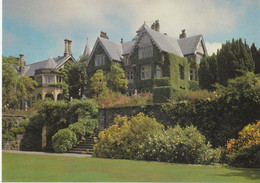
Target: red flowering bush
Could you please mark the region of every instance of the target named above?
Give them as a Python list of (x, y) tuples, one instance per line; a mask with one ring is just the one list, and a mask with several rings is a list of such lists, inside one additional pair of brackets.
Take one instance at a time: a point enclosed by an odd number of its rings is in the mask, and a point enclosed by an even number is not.
[(127, 96), (123, 95), (120, 93), (116, 93), (110, 90), (104, 92), (97, 97), (95, 99), (99, 106), (103, 108), (112, 107), (125, 106), (142, 105), (152, 103), (152, 95), (150, 92), (145, 94), (138, 94), (131, 96)]

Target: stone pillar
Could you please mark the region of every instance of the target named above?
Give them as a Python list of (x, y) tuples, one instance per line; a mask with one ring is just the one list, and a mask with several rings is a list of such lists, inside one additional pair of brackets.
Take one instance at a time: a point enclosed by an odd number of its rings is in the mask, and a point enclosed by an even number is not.
[(47, 145), (47, 139), (46, 134), (47, 130), (46, 126), (43, 126), (42, 131), (42, 150), (45, 150)]

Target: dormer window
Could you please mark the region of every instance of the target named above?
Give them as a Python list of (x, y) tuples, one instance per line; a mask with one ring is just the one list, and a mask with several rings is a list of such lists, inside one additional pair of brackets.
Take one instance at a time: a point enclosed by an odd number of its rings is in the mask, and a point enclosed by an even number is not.
[(141, 59), (148, 58), (153, 56), (153, 49), (152, 45), (146, 45), (148, 46), (140, 47), (139, 48), (138, 53), (139, 51), (138, 58)]
[(101, 55), (95, 55), (95, 66), (105, 65), (105, 55), (103, 54), (99, 54)]

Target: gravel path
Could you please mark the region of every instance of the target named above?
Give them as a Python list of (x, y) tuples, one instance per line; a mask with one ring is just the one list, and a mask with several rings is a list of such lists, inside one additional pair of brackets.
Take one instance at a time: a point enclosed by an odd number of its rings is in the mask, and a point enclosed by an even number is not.
[(43, 155), (58, 156), (76, 157), (80, 157), (83, 158), (88, 157), (92, 157), (92, 155), (86, 154), (82, 154), (66, 153), (51, 153), (43, 152), (27, 151), (22, 151), (6, 150), (2, 150), (2, 152), (14, 153), (21, 154), (32, 154)]

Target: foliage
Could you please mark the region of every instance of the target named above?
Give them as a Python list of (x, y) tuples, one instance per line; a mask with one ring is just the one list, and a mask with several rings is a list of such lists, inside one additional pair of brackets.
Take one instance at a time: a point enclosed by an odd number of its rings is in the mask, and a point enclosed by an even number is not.
[(98, 157), (116, 158), (129, 159), (137, 159), (141, 150), (140, 144), (147, 138), (149, 134), (157, 133), (158, 131), (162, 130), (163, 126), (161, 124), (157, 123), (155, 119), (148, 117), (141, 113), (137, 114), (139, 115), (134, 116), (129, 119), (125, 116), (123, 117), (117, 116), (114, 121), (115, 124), (111, 126), (103, 131), (99, 133), (99, 138), (96, 145), (94, 147), (94, 155)]
[(199, 86), (199, 85), (198, 81), (192, 80), (190, 80), (189, 83), (189, 91), (196, 91), (200, 89)]
[(251, 47), (252, 57), (254, 61), (255, 65), (255, 69), (254, 73), (256, 74), (260, 73), (260, 48), (257, 49), (254, 43), (251, 45)]
[(96, 119), (91, 119), (87, 117), (80, 119), (78, 123), (82, 123), (84, 125), (85, 129), (85, 134), (83, 135), (86, 135), (91, 136), (95, 131), (96, 130), (98, 129), (98, 120)]
[(111, 67), (110, 71), (107, 75), (108, 87), (112, 89), (114, 91), (124, 93), (127, 89), (128, 80), (126, 79), (124, 70), (123, 69), (120, 65), (114, 64), (112, 64)]
[(92, 118), (96, 118), (98, 113), (98, 106), (95, 102), (94, 100), (90, 99), (84, 100), (80, 100), (74, 99), (69, 103), (67, 113), (69, 125), (70, 124), (77, 122), (79, 118), (79, 116), (87, 117)]
[(55, 152), (59, 153), (63, 153), (68, 151), (68, 150), (72, 149), (73, 145), (75, 145), (77, 141), (76, 134), (72, 131), (68, 129), (61, 129), (52, 137), (52, 141), (53, 147)]
[(197, 128), (191, 125), (185, 128), (182, 128), (178, 125), (173, 128), (169, 127), (166, 131), (162, 131), (159, 133), (153, 134), (148, 137), (142, 144), (141, 159), (159, 161), (171, 162), (178, 163), (201, 164), (209, 164), (213, 163), (218, 162), (220, 155), (220, 151), (212, 149), (210, 144), (206, 142), (206, 138), (202, 135), (200, 133)]
[(249, 47), (246, 42), (243, 43), (241, 38), (237, 40), (228, 41), (224, 44), (222, 46), (220, 50), (218, 50), (217, 55), (213, 54), (212, 56), (206, 58), (201, 61), (200, 66), (199, 73), (200, 87), (204, 89), (210, 89), (210, 90), (214, 89), (213, 84), (218, 83), (226, 86), (228, 82), (228, 79), (232, 79), (236, 77), (241, 76), (241, 72), (253, 72), (255, 68), (255, 64)]
[(68, 128), (68, 129), (74, 132), (76, 136), (77, 142), (79, 142), (84, 136), (86, 131), (85, 126), (83, 123), (77, 122), (73, 124), (71, 124)]
[(178, 91), (174, 93), (171, 101), (176, 102), (185, 101), (200, 101), (211, 100), (217, 97), (218, 95), (217, 96), (216, 92), (211, 92), (207, 90), (198, 90), (194, 91)]
[(121, 94), (122, 93), (116, 93), (111, 90), (107, 90), (103, 92), (99, 95), (100, 96), (94, 98), (98, 105), (103, 108), (111, 107), (128, 106), (144, 105), (147, 104), (152, 103), (152, 94), (150, 93), (142, 94), (138, 94), (130, 96), (126, 96)]
[(34, 81), (34, 80), (26, 76), (21, 76), (21, 73), (16, 70), (20, 66), (16, 58), (15, 58), (11, 56), (7, 58), (6, 57), (2, 57), (2, 93), (3, 95), (2, 102), (2, 106), (9, 105), (9, 108), (20, 108), (18, 100), (21, 99), (27, 99), (28, 96), (31, 91), (35, 89), (34, 87), (38, 84)]
[(237, 139), (231, 139), (227, 142), (226, 149), (228, 163), (233, 165), (247, 167), (252, 167), (259, 168), (260, 158), (260, 152), (259, 154), (260, 146), (260, 121), (258, 121), (257, 124), (250, 124), (246, 126), (243, 130), (238, 133), (239, 135)]
[(104, 75), (102, 70), (100, 69), (101, 70), (97, 70), (95, 74), (90, 78), (91, 84), (92, 89), (95, 94), (96, 97), (98, 97), (100, 93), (101, 94), (104, 91), (108, 89), (107, 86), (106, 77)]
[(164, 103), (171, 99), (173, 97), (173, 93), (174, 91), (173, 87), (169, 86), (165, 86), (161, 87), (154, 87), (153, 92), (153, 102), (156, 103)]
[(87, 80), (86, 64), (87, 56), (83, 56), (85, 57), (81, 57), (79, 61), (68, 66), (68, 77), (69, 91), (70, 97), (76, 98), (78, 99), (82, 97), (86, 90)]

